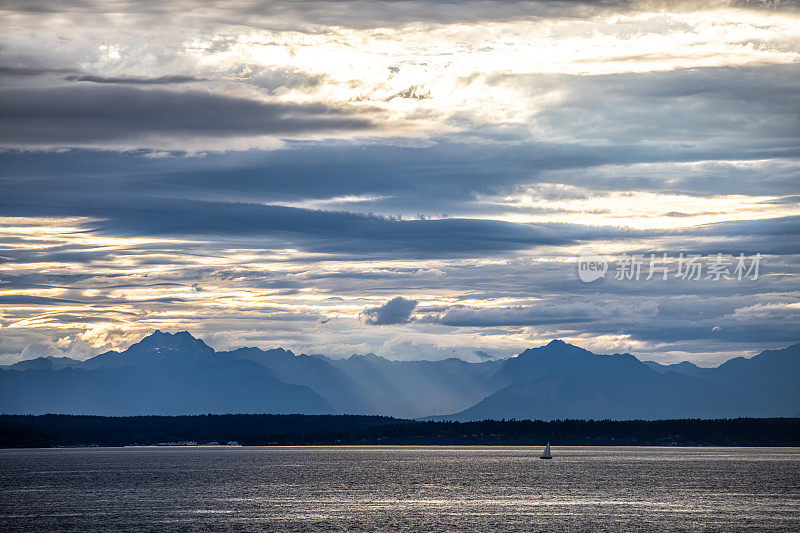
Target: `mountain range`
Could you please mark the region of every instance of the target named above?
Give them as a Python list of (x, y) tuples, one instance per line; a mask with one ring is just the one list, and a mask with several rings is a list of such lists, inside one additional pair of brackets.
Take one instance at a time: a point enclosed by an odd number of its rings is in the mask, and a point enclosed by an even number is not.
[(0, 413), (15, 414), (61, 413), (118, 416), (154, 414), (254, 413), (343, 414), (373, 414), (399, 417), (465, 421), (488, 419), (621, 419), (714, 418), (799, 416), (800, 404), (800, 343), (780, 350), (767, 350), (752, 358), (734, 358), (715, 368), (702, 368), (687, 362), (669, 365), (640, 360), (630, 354), (599, 355), (558, 340), (525, 351), (515, 357), (472, 363), (455, 358), (435, 361), (395, 361), (371, 354), (339, 359), (318, 355), (298, 355), (283, 349), (242, 348), (229, 351), (216, 351), (186, 331), (173, 334), (157, 331), (121, 352), (109, 351), (82, 362), (64, 357), (41, 357), (0, 368)]

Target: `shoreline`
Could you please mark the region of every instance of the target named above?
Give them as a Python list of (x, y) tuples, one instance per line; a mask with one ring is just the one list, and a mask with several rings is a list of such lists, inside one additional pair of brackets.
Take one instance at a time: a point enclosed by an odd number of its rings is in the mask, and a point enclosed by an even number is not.
[(142, 446), (155, 447), (176, 446), (183, 447), (216, 446), (222, 447), (281, 446), (543, 446), (547, 441), (562, 446), (728, 447), (800, 447), (800, 418), (761, 418), (646, 420), (558, 420), (550, 421), (512, 420), (463, 422), (419, 421), (379, 416), (355, 415), (200, 415), (109, 417), (82, 415), (51, 415), (0, 415), (0, 448), (69, 448)]

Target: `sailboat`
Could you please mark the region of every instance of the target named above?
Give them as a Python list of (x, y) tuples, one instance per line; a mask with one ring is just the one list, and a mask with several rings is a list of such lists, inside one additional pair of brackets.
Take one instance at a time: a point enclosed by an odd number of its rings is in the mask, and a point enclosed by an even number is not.
[(548, 442), (541, 456), (540, 455), (540, 459), (552, 459), (552, 457), (550, 449), (550, 443)]

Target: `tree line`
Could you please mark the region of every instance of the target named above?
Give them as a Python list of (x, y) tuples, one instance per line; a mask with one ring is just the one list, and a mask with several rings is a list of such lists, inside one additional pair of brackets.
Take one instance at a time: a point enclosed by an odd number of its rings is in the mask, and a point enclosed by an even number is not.
[(109, 417), (49, 414), (45, 415), (0, 415), (0, 448), (25, 447), (158, 445), (174, 443), (265, 445), (542, 445), (547, 442), (557, 445), (742, 446), (800, 446), (800, 418), (746, 418), (709, 420), (691, 419), (645, 421), (581, 420), (534, 421), (528, 420), (488, 420), (473, 422), (417, 421), (378, 416), (338, 415), (257, 415), (240, 414), (222, 415)]

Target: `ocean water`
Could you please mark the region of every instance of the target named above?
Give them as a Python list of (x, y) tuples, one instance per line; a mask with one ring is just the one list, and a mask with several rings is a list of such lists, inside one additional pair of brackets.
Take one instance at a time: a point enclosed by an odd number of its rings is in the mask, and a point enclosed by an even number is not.
[(741, 448), (553, 447), (553, 460), (538, 460), (542, 448), (508, 447), (294, 447), (263, 448), (213, 447), (163, 447), (26, 450), (0, 450), (0, 531), (249, 531), (258, 530), (281, 531), (536, 531), (771, 530), (800, 531), (800, 448)]

